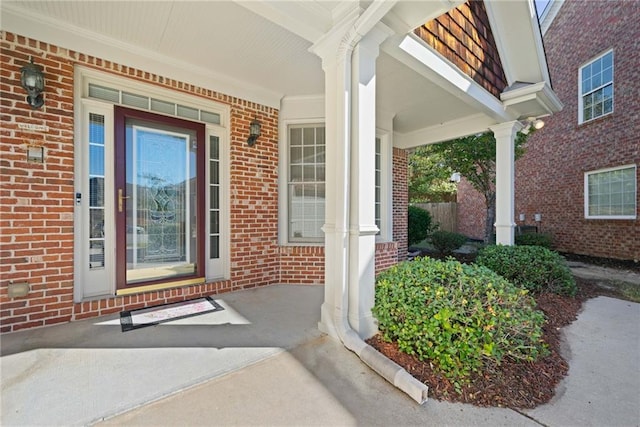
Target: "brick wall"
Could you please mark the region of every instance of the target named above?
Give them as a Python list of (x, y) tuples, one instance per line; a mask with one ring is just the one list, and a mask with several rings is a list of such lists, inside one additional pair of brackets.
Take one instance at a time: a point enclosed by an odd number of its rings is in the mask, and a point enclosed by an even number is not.
[(498, 97), (507, 84), (496, 45), (492, 33), (484, 2), (480, 0), (470, 0), (416, 29), (415, 33), (430, 46), (454, 64), (463, 72), (494, 95)]
[(393, 229), (393, 241), (397, 242), (397, 257), (398, 261), (406, 260), (408, 248), (408, 174), (408, 154), (406, 150), (394, 148), (393, 151)]
[[(0, 315), (2, 322), (1, 331), (68, 321), (73, 315), (73, 170), (73, 79), (73, 63), (53, 46), (3, 33), (1, 49), (1, 107), (0, 180), (2, 187), (0, 191), (1, 221), (2, 231), (0, 245), (2, 286), (0, 295), (2, 304)], [(30, 54), (34, 56), (37, 63), (43, 66), (47, 77), (45, 99), (46, 107), (33, 112), (24, 99), (26, 95), (20, 84), (20, 68), (29, 61)], [(10, 300), (6, 299), (8, 281), (27, 282), (32, 286), (29, 298)], [(26, 158), (27, 145), (44, 147), (45, 163), (27, 163)], [(47, 126), (48, 132), (19, 129), (18, 123)]]
[(484, 239), (484, 234), (486, 218), (486, 205), (484, 197), (480, 192), (476, 191), (466, 179), (462, 178), (457, 185), (457, 232), (465, 235), (471, 238), (480, 240)]
[[(0, 246), (0, 333), (65, 322), (228, 291), (278, 283), (299, 283), (316, 284), (324, 282), (324, 247), (279, 247), (277, 243), (278, 203), (278, 110), (198, 87), (10, 33), (1, 32), (0, 133)], [(73, 67), (78, 64), (230, 105), (230, 166), (231, 280), (78, 303), (73, 303), (74, 243), (74, 122)], [(26, 95), (20, 85), (20, 69), (31, 57), (44, 68), (45, 79), (44, 108), (32, 111), (25, 101)], [(394, 234), (399, 240), (397, 253), (406, 254), (406, 154), (401, 150), (394, 154), (394, 172), (403, 175), (404, 184), (394, 182), (394, 202), (404, 203), (404, 214), (394, 226)], [(262, 122), (262, 134), (253, 148), (246, 145), (246, 135), (249, 123), (255, 116)], [(31, 291), (27, 297), (8, 299), (7, 286), (11, 282), (29, 282)], [(45, 150), (45, 164), (26, 163), (26, 144), (42, 146)], [(376, 263), (384, 268), (394, 261), (393, 243), (378, 247)], [(45, 125), (47, 130), (24, 130), (19, 124)]]
[(280, 247), (280, 282), (291, 284), (324, 284), (324, 265), (325, 260), (324, 253), (324, 246), (292, 247), (290, 246)]
[[(525, 213), (527, 224), (533, 224), (533, 214), (542, 213), (541, 230), (552, 235), (554, 245), (558, 250), (600, 257), (640, 260), (640, 225), (637, 220), (606, 220), (584, 219), (584, 172), (640, 162), (640, 144), (637, 139), (640, 132), (640, 66), (640, 47), (638, 43), (640, 31), (640, 2), (586, 2), (566, 0), (545, 36), (545, 46), (553, 87), (564, 105), (563, 111), (545, 119), (546, 126), (530, 138), (525, 156), (516, 163), (516, 214)], [(584, 124), (578, 125), (578, 71), (580, 66), (611, 48), (614, 48), (614, 113)]]
[[(398, 242), (383, 242), (381, 243), (376, 243), (375, 273), (376, 275), (394, 265), (398, 263)], [(406, 259), (406, 253), (405, 256)]]

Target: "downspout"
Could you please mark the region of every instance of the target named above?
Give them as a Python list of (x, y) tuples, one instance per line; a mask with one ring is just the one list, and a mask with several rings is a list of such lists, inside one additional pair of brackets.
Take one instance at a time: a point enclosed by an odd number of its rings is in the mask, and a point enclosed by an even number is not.
[[(341, 289), (342, 294), (336, 304), (334, 323), (337, 334), (346, 348), (358, 355), (362, 361), (388, 381), (407, 394), (421, 405), (427, 400), (428, 387), (416, 379), (400, 366), (383, 355), (369, 345), (352, 329), (348, 319), (349, 299), (349, 240), (347, 235), (343, 254), (347, 277), (342, 282), (347, 284), (346, 288)], [(373, 2), (358, 18), (342, 39), (338, 51), (339, 63), (344, 63), (345, 68), (345, 75), (350, 77), (347, 83), (348, 96), (345, 114), (351, 123), (352, 99), (352, 71), (351, 66), (354, 47), (388, 12), (395, 5), (396, 1), (377, 0)], [(346, 214), (342, 218), (342, 224), (337, 224), (337, 228), (347, 233), (349, 229), (349, 212), (350, 168), (351, 134), (349, 125), (345, 146), (344, 179), (341, 194), (345, 195), (347, 209)]]

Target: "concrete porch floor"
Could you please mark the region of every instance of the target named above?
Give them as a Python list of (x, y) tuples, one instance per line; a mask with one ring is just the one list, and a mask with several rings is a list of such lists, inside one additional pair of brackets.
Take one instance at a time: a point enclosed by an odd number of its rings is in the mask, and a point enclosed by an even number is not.
[(111, 425), (487, 425), (637, 425), (640, 421), (640, 368), (637, 363), (640, 352), (640, 304), (602, 297), (588, 301), (578, 319), (565, 330), (570, 374), (559, 386), (553, 402), (530, 411), (478, 407), (431, 400), (420, 406), (368, 368), (338, 342), (318, 332), (319, 309), (323, 298), (323, 286), (278, 285), (213, 296), (226, 310), (123, 333), (120, 328), (118, 315), (5, 335), (1, 339), (1, 425), (85, 425), (99, 423)]
[(85, 425), (138, 406), (249, 365), (322, 336), (317, 327), (324, 288), (320, 286), (273, 286), (212, 296), (225, 310), (126, 332), (121, 331), (119, 314), (1, 336), (1, 425)]

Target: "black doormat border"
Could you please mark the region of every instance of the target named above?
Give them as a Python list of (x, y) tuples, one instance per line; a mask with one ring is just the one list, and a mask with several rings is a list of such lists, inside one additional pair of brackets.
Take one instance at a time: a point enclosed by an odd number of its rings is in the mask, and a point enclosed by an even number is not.
[[(122, 311), (120, 314), (120, 320), (122, 331), (123, 332), (144, 328), (150, 326), (155, 326), (162, 323), (183, 319), (200, 315), (224, 310), (224, 308), (212, 298), (209, 296), (176, 302), (169, 303), (127, 311)], [(202, 299), (204, 299), (212, 305), (211, 309), (197, 313), (180, 316), (148, 323), (138, 324), (133, 324), (132, 317), (132, 313), (143, 310), (148, 310), (154, 308), (160, 308), (168, 306), (193, 302)]]

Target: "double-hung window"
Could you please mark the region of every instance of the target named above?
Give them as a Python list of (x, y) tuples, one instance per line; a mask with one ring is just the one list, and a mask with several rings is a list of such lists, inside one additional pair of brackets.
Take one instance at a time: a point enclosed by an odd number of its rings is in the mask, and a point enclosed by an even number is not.
[(326, 159), (325, 128), (323, 124), (315, 125), (293, 125), (288, 128), (288, 223), (288, 234), (289, 242), (310, 243), (320, 243), (324, 241), (324, 234), (321, 228), (325, 219), (325, 163)]
[(613, 85), (614, 78), (613, 73), (613, 51), (608, 51), (580, 68), (579, 89), (580, 94), (579, 99), (579, 124), (603, 116), (612, 112), (614, 96)]
[(592, 219), (635, 219), (637, 210), (636, 201), (636, 194), (637, 190), (636, 185), (636, 171), (637, 169), (635, 165), (626, 165), (621, 167), (605, 169), (585, 173), (585, 217)]
[[(296, 124), (287, 127), (287, 242), (291, 244), (318, 244), (324, 242), (324, 233), (322, 229), (325, 219), (325, 185), (326, 163), (325, 124)], [(375, 137), (375, 168), (374, 172), (375, 186), (375, 203), (373, 207), (375, 214), (375, 223), (380, 230), (376, 239), (384, 241), (391, 239), (390, 230), (389, 198), (390, 162), (387, 141), (385, 137)]]

